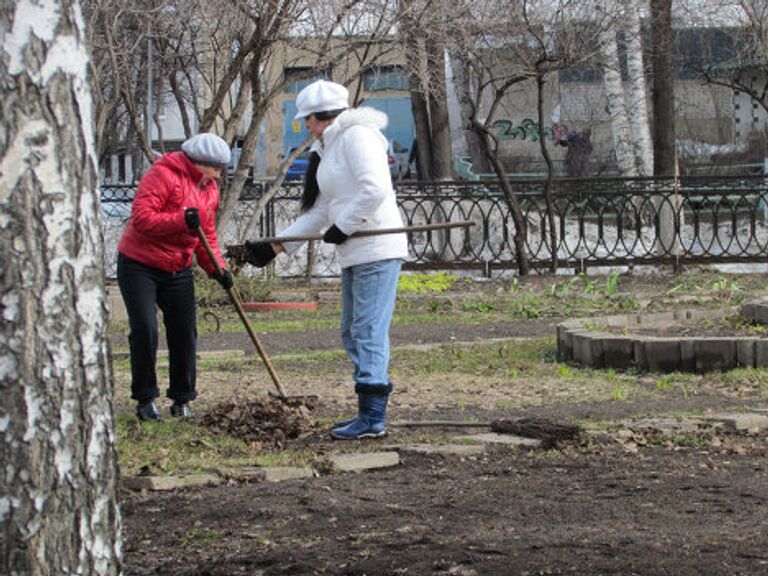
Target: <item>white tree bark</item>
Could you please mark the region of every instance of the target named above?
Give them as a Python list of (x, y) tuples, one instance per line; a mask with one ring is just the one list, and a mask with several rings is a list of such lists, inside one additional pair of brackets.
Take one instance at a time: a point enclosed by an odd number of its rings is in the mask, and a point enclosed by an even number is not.
[(626, 95), (627, 110), (631, 127), (632, 140), (638, 174), (642, 176), (653, 176), (653, 151), (649, 120), (647, 101), (647, 87), (643, 55), (639, 10), (639, 4), (634, 0), (622, 0), (624, 12), (624, 29), (627, 41), (628, 77)]
[(624, 92), (620, 70), (615, 26), (607, 26), (601, 30), (599, 41), (602, 61), (604, 88), (612, 130), (616, 159), (620, 177), (632, 177), (637, 176), (637, 171), (631, 139), (631, 134), (624, 97)]
[(0, 193), (0, 315), (0, 463), (0, 573), (12, 575), (117, 574), (121, 570), (120, 517), (116, 495), (117, 481), (111, 389), (112, 383), (106, 335), (106, 312), (97, 180), (90, 91), (86, 81), (87, 62), (82, 16), (77, 1), (20, 0), (0, 3)]

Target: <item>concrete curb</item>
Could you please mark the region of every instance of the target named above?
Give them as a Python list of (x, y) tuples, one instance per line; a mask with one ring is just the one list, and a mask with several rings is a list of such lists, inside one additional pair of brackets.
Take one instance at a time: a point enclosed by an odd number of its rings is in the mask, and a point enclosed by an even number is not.
[[(694, 372), (725, 371), (737, 368), (768, 368), (768, 339), (759, 337), (656, 337), (633, 334), (632, 330), (639, 327), (673, 325), (685, 320), (707, 319), (719, 321), (736, 311), (727, 309), (723, 310), (685, 310), (653, 314), (633, 314), (568, 320), (557, 325), (558, 356), (561, 361), (572, 362), (583, 367), (620, 369), (635, 368), (642, 371), (666, 373), (673, 372)], [(762, 304), (751, 303), (742, 307), (742, 315), (753, 321), (764, 318), (768, 323), (768, 303)], [(621, 329), (622, 334), (600, 331), (600, 327)]]

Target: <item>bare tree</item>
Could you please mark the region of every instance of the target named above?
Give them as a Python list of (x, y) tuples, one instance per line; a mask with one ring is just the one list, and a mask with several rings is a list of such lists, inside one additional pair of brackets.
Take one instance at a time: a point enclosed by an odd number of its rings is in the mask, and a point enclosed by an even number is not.
[(720, 50), (716, 55), (706, 48), (697, 53), (695, 57), (680, 63), (685, 67), (699, 74), (702, 79), (709, 84), (727, 87), (747, 95), (768, 113), (768, 3), (764, 0), (710, 0), (703, 7), (690, 2), (684, 2), (677, 15), (700, 25), (714, 28), (719, 36), (716, 40)]
[(508, 204), (515, 227), (514, 241), (519, 274), (528, 274), (529, 268), (526, 250), (527, 224), (501, 158), (500, 143), (494, 123), (515, 85), (530, 81), (534, 83), (537, 96), (538, 140), (542, 156), (547, 166), (547, 178), (544, 189), (553, 270), (557, 268), (557, 228), (554, 217), (553, 200), (550, 193), (554, 170), (552, 161), (546, 145), (545, 128), (544, 90), (550, 74), (577, 64), (589, 64), (595, 56), (595, 46), (583, 39), (584, 32), (597, 30), (593, 16), (595, 6), (591, 2), (519, 0), (511, 3), (490, 1), (482, 4), (474, 3), (465, 7), (462, 18), (454, 18), (450, 36), (454, 40), (451, 53), (458, 62), (457, 66), (471, 72), (471, 88), (459, 89), (461, 107), (471, 115), (465, 121), (479, 139), (482, 149), (498, 179)]
[(86, 78), (88, 62), (83, 17), (77, 0), (52, 3), (6, 2), (0, 4), (2, 128), (0, 139), (0, 201), (3, 321), (0, 328), (0, 380), (3, 391), (0, 400), (0, 458), (3, 464), (0, 486), (0, 571), (4, 574), (57, 574), (112, 575), (121, 571), (120, 537), (111, 373), (106, 332), (106, 313), (97, 181), (90, 92)]

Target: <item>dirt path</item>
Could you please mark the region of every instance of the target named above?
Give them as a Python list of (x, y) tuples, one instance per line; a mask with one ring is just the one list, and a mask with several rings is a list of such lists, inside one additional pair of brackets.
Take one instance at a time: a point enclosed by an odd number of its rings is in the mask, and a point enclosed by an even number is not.
[[(124, 493), (125, 575), (289, 575), (340, 574), (352, 576), (428, 575), (473, 576), (524, 574), (758, 575), (768, 573), (768, 435), (735, 436), (717, 445), (647, 445), (630, 449), (601, 437), (557, 451), (516, 451), (497, 447), (472, 457), (402, 454), (400, 467), (357, 474), (337, 474), (277, 483), (240, 484), (167, 493)], [(734, 404), (734, 396), (715, 391), (660, 400), (563, 402), (504, 410), (398, 407), (397, 418), (446, 419), (540, 416), (560, 421), (591, 418), (607, 420), (664, 412), (704, 410)], [(553, 321), (519, 321), (477, 325), (429, 324), (394, 328), (394, 345), (553, 335)], [(266, 334), (265, 342), (273, 355), (339, 347), (335, 329), (301, 334)], [(292, 447), (320, 454), (349, 450), (374, 450), (403, 441), (407, 432), (394, 430), (389, 438), (378, 442), (339, 444), (320, 436), (306, 438)], [(251, 348), (244, 335), (218, 334), (201, 338), (201, 349)], [(435, 433), (449, 435), (464, 432), (449, 430)], [(737, 401), (750, 404), (748, 393)]]
[[(550, 336), (554, 335), (557, 320), (525, 320), (479, 324), (431, 323), (402, 325), (393, 327), (391, 333), (391, 346), (427, 343), (436, 344), (458, 341), (469, 342), (500, 338)], [(303, 351), (337, 349), (341, 347), (338, 328), (299, 332), (282, 332), (278, 331), (258, 334), (260, 340), (270, 355), (288, 354)], [(199, 335), (198, 346), (199, 351), (230, 350), (242, 350), (249, 354), (254, 353), (254, 346), (243, 329), (237, 332), (208, 333)], [(116, 349), (127, 349), (127, 336), (118, 334), (112, 337), (112, 346)], [(165, 348), (164, 336), (161, 340), (161, 348)]]
[(767, 439), (762, 436), (743, 455), (692, 449), (656, 449), (635, 454), (608, 447), (553, 453), (531, 453), (497, 450), (472, 459), (408, 456), (394, 469), (357, 475), (347, 474), (273, 484), (242, 485), (126, 498), (123, 507), (126, 530), (126, 575), (299, 575), (310, 574), (379, 575), (638, 574), (645, 575), (756, 575), (768, 572), (768, 468), (765, 463)]

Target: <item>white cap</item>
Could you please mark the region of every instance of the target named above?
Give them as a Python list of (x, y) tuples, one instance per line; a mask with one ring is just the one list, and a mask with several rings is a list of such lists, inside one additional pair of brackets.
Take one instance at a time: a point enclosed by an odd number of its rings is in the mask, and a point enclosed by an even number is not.
[(348, 90), (342, 85), (321, 79), (314, 82), (300, 91), (296, 99), (297, 111), (294, 119), (299, 119), (304, 118), (314, 113), (328, 111), (339, 110), (348, 108)]
[(188, 139), (182, 144), (181, 148), (186, 154), (192, 162), (200, 164), (224, 168), (228, 166), (230, 159), (230, 148), (224, 140), (215, 134), (209, 133), (202, 133)]

